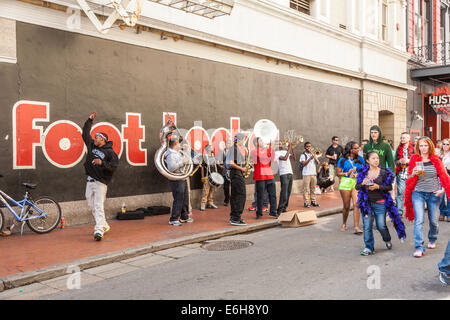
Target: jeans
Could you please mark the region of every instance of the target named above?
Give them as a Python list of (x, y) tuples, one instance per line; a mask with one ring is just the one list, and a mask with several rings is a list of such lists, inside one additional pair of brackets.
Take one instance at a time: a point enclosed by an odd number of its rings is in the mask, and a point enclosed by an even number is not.
[(270, 210), (270, 214), (272, 215), (276, 215), (277, 213), (276, 189), (276, 184), (275, 179), (272, 179), (268, 180), (264, 180), (256, 181), (257, 199), (257, 208), (256, 213), (258, 216), (262, 216), (263, 200), (264, 195), (266, 191), (269, 193)]
[(245, 206), (246, 196), (246, 187), (244, 178), (241, 172), (237, 170), (231, 170), (230, 176), (231, 180), (231, 189), (230, 204), (231, 210), (230, 215), (230, 219), (234, 221), (241, 221), (241, 215), (243, 211)]
[(382, 237), (383, 241), (387, 242), (392, 240), (388, 229), (386, 223), (386, 208), (385, 203), (376, 203), (370, 202), (371, 213), (366, 217), (362, 215), (364, 234), (364, 239), (365, 247), (373, 252), (374, 252), (374, 239), (372, 227), (373, 225), (373, 217), (375, 217), (376, 226)]
[(107, 185), (104, 184), (98, 181), (93, 182), (87, 182), (85, 195), (86, 197), (88, 206), (91, 210), (93, 214), (96, 224), (93, 232), (99, 232), (102, 234), (105, 229), (109, 226), (107, 222), (105, 217), (104, 206), (104, 202), (106, 199), (107, 189)]
[(169, 184), (171, 188), (173, 197), (172, 211), (170, 221), (174, 221), (178, 220), (181, 215), (181, 219), (185, 220), (189, 218), (189, 194), (186, 180), (175, 181), (169, 180)]
[(425, 252), (423, 233), (423, 228), (425, 212), (425, 202), (427, 203), (428, 211), (429, 224), (430, 228), (428, 235), (429, 242), (433, 243), (437, 241), (438, 235), (438, 214), (441, 198), (436, 196), (431, 192), (425, 192), (415, 191), (412, 193), (412, 197), (413, 207), (415, 212), (414, 229), (414, 244), (416, 250), (421, 250)]
[(444, 193), (441, 197), (441, 203), (439, 208), (440, 210), (440, 216), (446, 217), (450, 218), (450, 200), (448, 196)]
[(293, 175), (291, 174), (287, 174), (283, 175), (280, 175), (280, 182), (281, 186), (280, 197), (278, 207), (278, 212), (281, 213), (282, 211), (287, 209), (289, 203), (289, 199), (291, 194), (293, 181)]
[[(264, 193), (263, 204), (263, 206), (267, 208), (269, 203), (269, 194), (266, 190)], [(257, 207), (257, 193), (256, 182), (255, 180), (254, 197), (254, 201), (252, 202), (252, 206), (255, 207)]]
[(406, 179), (404, 179), (399, 176), (398, 175), (396, 179), (397, 183), (397, 188), (396, 205), (398, 212), (402, 217), (403, 215), (405, 210), (404, 207), (404, 195), (406, 184)]
[(438, 265), (439, 271), (445, 273), (449, 276), (450, 276), (450, 241), (449, 239), (446, 249), (446, 251), (443, 258), (439, 263)]

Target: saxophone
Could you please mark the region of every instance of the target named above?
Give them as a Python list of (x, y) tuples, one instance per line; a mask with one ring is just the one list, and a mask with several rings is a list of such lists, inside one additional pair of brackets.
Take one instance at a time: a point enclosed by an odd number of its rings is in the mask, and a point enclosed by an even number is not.
[(250, 151), (248, 145), (248, 143), (246, 148), (247, 152), (247, 156), (245, 162), (245, 166), (244, 166), (247, 170), (244, 174), (243, 172), (243, 176), (245, 179), (249, 177), (254, 166), (254, 165), (250, 160)]

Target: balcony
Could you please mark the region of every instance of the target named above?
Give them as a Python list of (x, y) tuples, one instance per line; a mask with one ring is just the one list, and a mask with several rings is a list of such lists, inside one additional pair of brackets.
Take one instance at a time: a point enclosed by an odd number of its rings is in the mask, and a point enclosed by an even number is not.
[(450, 64), (450, 42), (446, 42), (442, 43), (436, 43), (429, 46), (414, 47), (414, 52), (412, 59), (413, 61), (427, 65), (446, 65)]
[(413, 50), (413, 55), (411, 56), (411, 60), (423, 66), (422, 67), (411, 70), (411, 78), (414, 80), (436, 80), (444, 82), (450, 82), (450, 42), (444, 42), (442, 43), (437, 43), (427, 46), (415, 47)]

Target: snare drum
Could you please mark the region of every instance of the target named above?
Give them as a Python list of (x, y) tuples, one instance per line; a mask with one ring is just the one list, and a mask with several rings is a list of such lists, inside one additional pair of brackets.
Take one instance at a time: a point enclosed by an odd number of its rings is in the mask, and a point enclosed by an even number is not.
[(224, 179), (222, 175), (216, 172), (211, 172), (208, 177), (208, 181), (211, 186), (215, 187), (219, 187), (223, 185), (224, 181)]

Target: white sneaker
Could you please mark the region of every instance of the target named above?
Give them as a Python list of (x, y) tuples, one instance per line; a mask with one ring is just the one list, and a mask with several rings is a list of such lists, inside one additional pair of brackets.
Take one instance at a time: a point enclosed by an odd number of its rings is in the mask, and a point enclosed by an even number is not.
[(193, 218), (189, 218), (185, 220), (184, 219), (180, 219), (180, 222), (185, 223), (185, 222), (190, 223), (194, 222), (194, 219)]
[(423, 253), (424, 254), (422, 250), (416, 250), (413, 255), (414, 257), (419, 258), (423, 257)]
[(175, 226), (181, 226), (182, 224), (180, 221), (176, 220), (174, 221), (169, 221), (169, 224)]
[(427, 245), (428, 249), (435, 249), (436, 247), (436, 243), (430, 243), (432, 242), (428, 243), (428, 247)]

